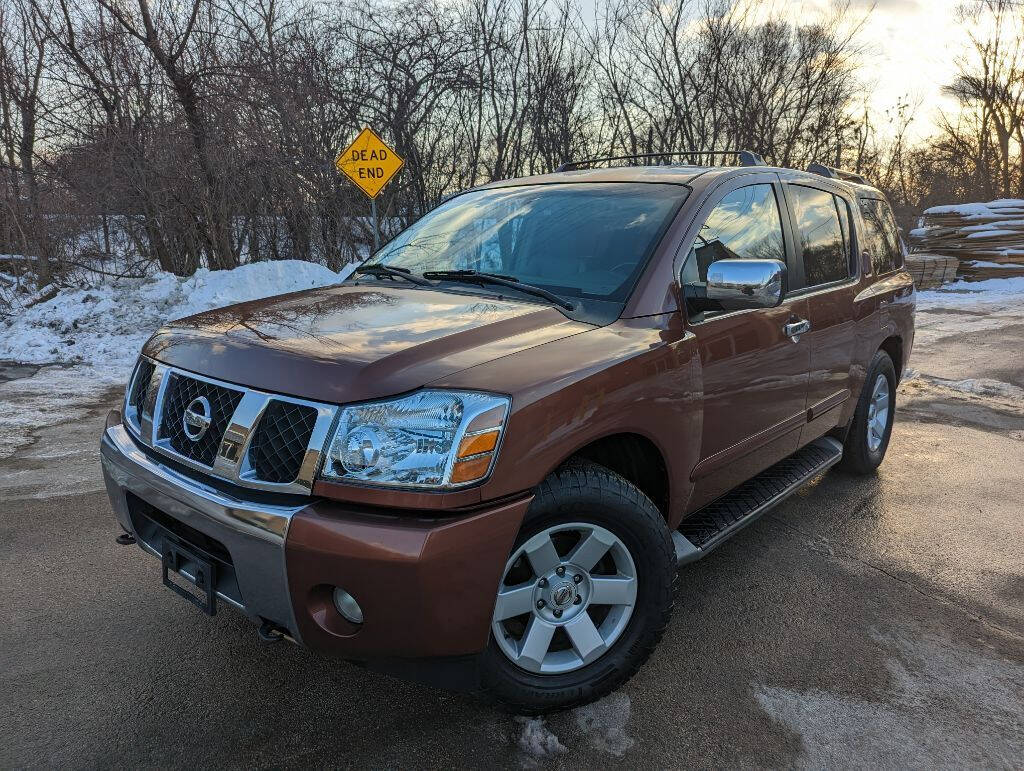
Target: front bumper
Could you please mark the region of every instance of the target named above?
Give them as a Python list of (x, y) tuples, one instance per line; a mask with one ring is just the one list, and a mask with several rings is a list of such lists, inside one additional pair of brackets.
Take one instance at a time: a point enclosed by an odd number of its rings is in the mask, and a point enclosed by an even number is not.
[[(257, 622), (268, 622), (287, 631), (293, 639), (311, 648), (350, 659), (368, 662), (466, 656), (481, 652), (487, 644), (496, 591), (504, 565), (532, 497), (527, 497), (445, 517), (356, 506), (318, 498), (296, 506), (273, 505), (242, 500), (171, 468), (142, 450), (116, 418), (109, 421), (100, 446), (107, 491), (120, 526), (134, 535), (143, 550), (160, 557), (164, 538), (176, 539), (215, 554), (222, 565), (215, 588), (217, 596)], [(355, 597), (364, 612), (364, 623), (357, 626), (346, 621), (334, 608), (332, 594), (338, 585)]]

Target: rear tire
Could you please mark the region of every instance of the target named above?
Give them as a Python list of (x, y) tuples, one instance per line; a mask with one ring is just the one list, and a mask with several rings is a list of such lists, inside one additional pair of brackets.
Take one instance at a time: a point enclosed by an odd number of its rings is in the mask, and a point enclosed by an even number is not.
[(848, 473), (863, 475), (874, 472), (883, 460), (890, 440), (895, 410), (896, 373), (892, 360), (886, 352), (878, 350), (872, 358), (864, 384), (844, 445), (844, 455), (837, 468)]
[[(554, 472), (539, 486), (503, 573), (489, 644), (482, 657), (482, 678), (485, 691), (518, 713), (535, 714), (582, 705), (602, 697), (626, 682), (644, 663), (660, 639), (672, 613), (676, 561), (670, 533), (659, 510), (637, 487), (613, 472), (592, 462), (575, 462)], [(533, 625), (546, 633), (539, 657), (527, 643)], [(601, 543), (590, 551), (601, 555), (591, 569), (583, 546), (587, 541)], [(523, 591), (519, 604), (505, 605), (514, 591)], [(567, 629), (574, 622), (589, 629), (587, 635), (576, 636), (578, 627)], [(615, 583), (614, 595), (605, 594)]]

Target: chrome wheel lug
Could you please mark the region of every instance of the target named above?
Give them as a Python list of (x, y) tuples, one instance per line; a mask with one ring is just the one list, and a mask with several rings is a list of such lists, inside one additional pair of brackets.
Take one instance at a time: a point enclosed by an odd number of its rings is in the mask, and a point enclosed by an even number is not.
[(581, 583), (583, 579), (582, 575), (578, 574), (575, 574), (573, 578), (574, 582), (577, 584)]
[(554, 609), (553, 614), (556, 618), (560, 618), (561, 617), (563, 612), (559, 609)]
[(542, 577), (543, 578), (540, 578), (538, 582), (538, 587), (543, 588), (547, 587), (548, 583), (547, 579)]
[(578, 605), (582, 603), (582, 597), (579, 595), (577, 595), (574, 601), (574, 605)]
[(564, 566), (559, 566), (556, 570), (556, 574), (560, 577), (564, 576), (565, 572), (566, 572)]
[(538, 609), (542, 609), (546, 606), (546, 602), (542, 599), (539, 599), (536, 604)]

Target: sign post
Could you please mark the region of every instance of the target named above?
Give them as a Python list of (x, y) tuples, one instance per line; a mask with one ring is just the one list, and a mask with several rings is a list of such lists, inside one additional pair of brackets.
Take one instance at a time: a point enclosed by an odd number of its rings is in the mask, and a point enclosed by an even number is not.
[(371, 213), (374, 235), (374, 252), (380, 249), (380, 239), (376, 197), (384, 187), (404, 165), (404, 160), (391, 148), (369, 127), (365, 127), (351, 144), (336, 158), (336, 167), (344, 174), (366, 195), (371, 199)]

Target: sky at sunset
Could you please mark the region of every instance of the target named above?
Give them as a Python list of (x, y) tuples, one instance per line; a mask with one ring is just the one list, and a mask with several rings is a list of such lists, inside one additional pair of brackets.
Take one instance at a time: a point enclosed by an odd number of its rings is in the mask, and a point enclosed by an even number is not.
[[(965, 55), (968, 42), (967, 30), (957, 17), (956, 10), (964, 0), (879, 0), (873, 3), (866, 0), (853, 0), (850, 14), (857, 18), (866, 17), (859, 39), (867, 48), (865, 59), (864, 76), (872, 82), (871, 103), (876, 112), (891, 108), (901, 97), (909, 97), (912, 102), (922, 101), (912, 132), (915, 136), (928, 135), (941, 108), (955, 114), (956, 103), (941, 94), (941, 87), (955, 77), (957, 57)], [(825, 7), (838, 4), (827, 0), (813, 0), (813, 5)]]

